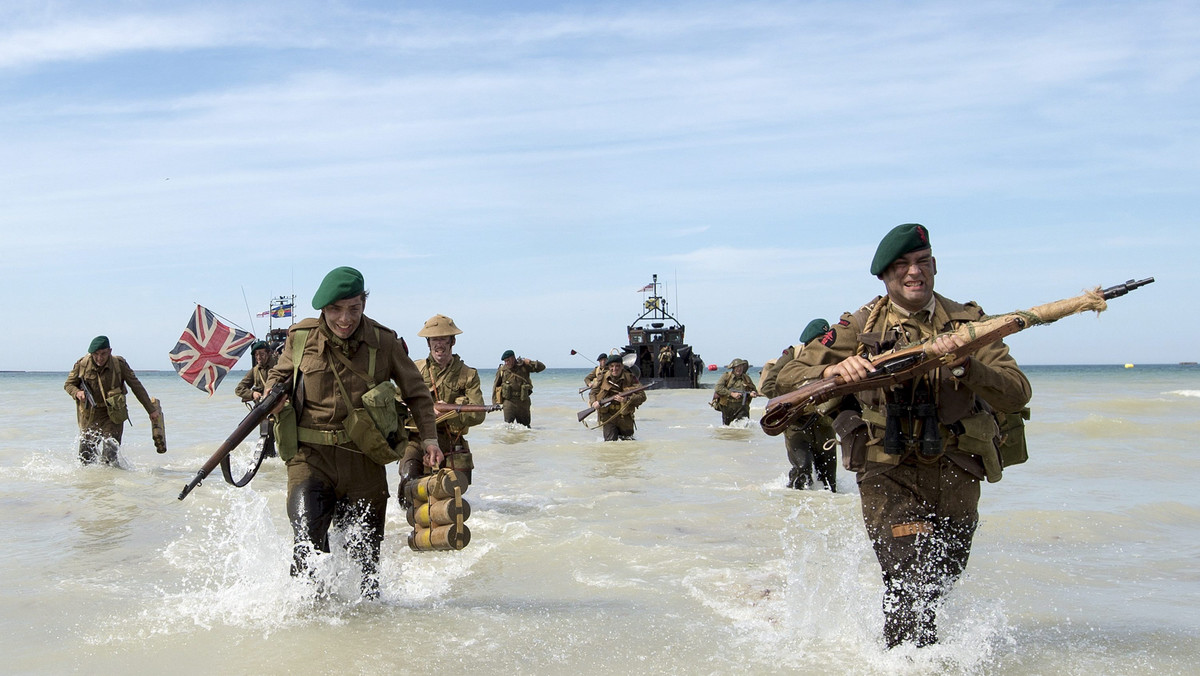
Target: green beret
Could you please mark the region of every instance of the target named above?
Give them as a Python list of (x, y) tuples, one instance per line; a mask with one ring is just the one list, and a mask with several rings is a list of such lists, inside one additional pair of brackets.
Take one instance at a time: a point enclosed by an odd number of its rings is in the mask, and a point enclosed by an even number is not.
[(252, 343), (250, 352), (252, 354), (260, 349), (270, 350), (269, 344), (266, 341), (260, 340)]
[(829, 323), (824, 319), (818, 318), (809, 322), (801, 334), (799, 339), (801, 344), (806, 344), (815, 338), (828, 332), (830, 328)]
[(514, 351), (510, 349), (505, 351), (502, 355), (501, 360), (505, 360), (509, 358), (515, 357)]
[(110, 343), (108, 337), (103, 335), (99, 335), (93, 339), (89, 345), (88, 352), (90, 354), (102, 349), (110, 348)]
[(929, 233), (925, 226), (913, 223), (898, 225), (890, 231), (880, 242), (871, 264), (870, 273), (879, 276), (897, 259), (903, 255), (914, 251), (930, 248)]
[(623, 366), (623, 360), (622, 355), (617, 354), (607, 355), (606, 366), (615, 363), (621, 363)]
[(602, 360), (607, 360), (608, 356), (609, 355), (605, 353), (601, 353), (597, 358), (597, 361)]
[(331, 271), (326, 275), (313, 298), (312, 305), (315, 310), (319, 310), (335, 302), (364, 294), (364, 282), (362, 274), (354, 268), (346, 267), (340, 267)]

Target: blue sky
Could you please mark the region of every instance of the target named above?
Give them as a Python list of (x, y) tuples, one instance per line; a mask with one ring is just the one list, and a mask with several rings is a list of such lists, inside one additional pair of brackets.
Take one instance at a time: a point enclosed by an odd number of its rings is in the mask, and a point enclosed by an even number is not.
[(325, 271), (344, 264), (361, 269), (372, 292), (367, 311), (424, 353), (416, 332), (432, 313), (449, 314), (465, 330), (456, 349), (470, 364), (488, 369), (508, 347), (554, 366), (588, 366), (571, 348), (589, 356), (624, 344), (624, 326), (639, 314), (642, 288), (656, 272), (699, 355), (719, 365), (741, 356), (757, 365), (779, 353), (817, 315), (833, 320), (884, 290), (867, 270), (878, 239), (896, 223), (921, 222), (930, 228), (942, 294), (998, 313), (1077, 294), (1083, 288), (1154, 275), (1158, 283), (1115, 302), (1108, 312), (1031, 330), (1008, 340), (1021, 363), (1157, 363), (1199, 359), (1200, 313), (1187, 309), (1197, 287), (1200, 85), (1200, 5), (1195, 2), (748, 2), (495, 3), (405, 2), (12, 2), (0, 5), (0, 282), (7, 325), (0, 335), (0, 370), (66, 370), (102, 332), (136, 369), (170, 369), (167, 358), (196, 301), (262, 335), (266, 321), (249, 319), (275, 295), (296, 293), (303, 317)]

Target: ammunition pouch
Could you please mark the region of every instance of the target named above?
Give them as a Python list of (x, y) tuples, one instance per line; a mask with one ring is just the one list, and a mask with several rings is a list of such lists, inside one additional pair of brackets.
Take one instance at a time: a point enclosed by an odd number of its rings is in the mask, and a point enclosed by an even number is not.
[(400, 428), (397, 406), (397, 389), (391, 381), (384, 381), (363, 394), (361, 399), (365, 409), (381, 434), (385, 439), (393, 437)]
[(525, 401), (529, 400), (532, 390), (532, 385), (526, 382), (522, 382), (515, 378), (510, 378), (504, 382), (501, 389), (502, 395), (505, 400), (518, 401)]
[(468, 451), (453, 451), (444, 454), (444, 466), (454, 470), (472, 470), (474, 467), (472, 453)]
[(1002, 478), (1002, 465), (998, 448), (1000, 433), (996, 418), (991, 412), (983, 411), (964, 418), (955, 423), (953, 427), (957, 434), (957, 450), (979, 457), (983, 463), (987, 481), (992, 484)]
[(274, 415), (273, 429), (277, 454), (282, 461), (286, 462), (296, 455), (299, 443), (295, 409), (289, 400), (284, 405), (280, 411)]
[(862, 418), (859, 411), (851, 410), (844, 410), (833, 420), (833, 426), (841, 447), (843, 465), (846, 470), (854, 472), (862, 471), (866, 468), (867, 450), (869, 433), (866, 421)]
[(999, 454), (1002, 467), (1024, 463), (1028, 458), (1024, 421), (1030, 419), (1030, 412), (1029, 408), (1024, 408), (1018, 413), (995, 413), (999, 429)]
[(346, 433), (359, 451), (378, 464), (383, 465), (399, 460), (403, 455), (402, 450), (395, 449), (383, 435), (367, 410), (363, 408), (356, 408), (351, 410), (344, 420), (343, 425)]
[(118, 425), (122, 424), (129, 419), (126, 394), (117, 392), (105, 398), (105, 403), (110, 421)]

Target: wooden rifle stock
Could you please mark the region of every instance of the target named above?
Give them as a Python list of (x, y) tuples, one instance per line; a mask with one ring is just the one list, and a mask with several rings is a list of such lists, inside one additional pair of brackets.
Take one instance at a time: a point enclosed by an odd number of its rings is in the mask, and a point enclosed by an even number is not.
[(832, 399), (865, 390), (889, 387), (912, 379), (971, 354), (991, 343), (1031, 326), (1050, 323), (1067, 316), (1090, 310), (1098, 313), (1107, 308), (1107, 301), (1153, 282), (1154, 277), (1141, 280), (1132, 280), (1108, 288), (1095, 290), (1073, 298), (1056, 301), (1027, 310), (994, 317), (986, 317), (961, 327), (953, 333), (966, 342), (952, 353), (941, 355), (932, 354), (932, 344), (927, 343), (876, 356), (870, 360), (876, 371), (865, 379), (851, 383), (844, 382), (840, 376), (819, 379), (806, 384), (794, 391), (769, 400), (760, 423), (765, 433), (774, 436), (780, 434), (800, 416), (813, 414), (817, 406)]
[[(196, 475), (184, 488), (177, 498), (181, 501), (210, 474), (217, 466), (222, 464), (239, 444), (254, 430), (258, 427), (288, 390), (291, 378), (275, 384), (271, 389), (246, 416), (229, 436), (203, 465)], [(244, 485), (245, 481), (237, 485)]]
[(435, 424), (439, 424), (448, 420), (455, 415), (461, 413), (486, 413), (502, 410), (503, 406), (500, 404), (482, 405), (470, 404), (452, 404), (444, 402), (434, 402), (434, 408), (436, 416), (435, 420)]
[[(600, 408), (611, 403), (619, 396), (628, 396), (651, 388), (659, 383), (656, 381), (647, 385), (643, 385), (638, 387), (623, 391), (609, 397), (599, 400)], [(598, 409), (590, 406), (589, 408), (578, 412), (577, 417), (578, 421), (582, 422)]]

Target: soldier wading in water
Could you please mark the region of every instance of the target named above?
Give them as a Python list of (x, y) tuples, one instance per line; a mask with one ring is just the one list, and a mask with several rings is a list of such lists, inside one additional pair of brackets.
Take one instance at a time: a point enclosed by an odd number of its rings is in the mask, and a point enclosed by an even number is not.
[[(452, 352), (457, 336), (462, 333), (451, 318), (438, 314), (426, 321), (418, 336), (426, 338), (430, 356), (415, 363), (435, 401), (449, 404), (484, 405), (480, 379), (477, 370), (466, 365), (458, 355)], [(469, 485), (473, 468), (472, 455), (465, 436), (469, 427), (483, 423), (486, 414), (482, 412), (460, 412), (445, 413), (445, 419), (437, 423), (437, 438), (445, 459), (442, 465), (464, 475)], [(404, 500), (403, 484), (406, 480), (426, 474), (439, 467), (424, 466), (419, 449), (411, 449), (402, 462), (400, 498)]]
[[(854, 395), (861, 412), (846, 410), (835, 421), (845, 457), (849, 454), (857, 476), (865, 525), (881, 568), (884, 585), (884, 637), (889, 647), (905, 644), (924, 646), (937, 642), (936, 611), (942, 597), (965, 569), (978, 520), (979, 480), (986, 477), (981, 455), (995, 453), (1000, 434), (995, 415), (1021, 412), (1031, 397), (1030, 384), (1000, 340), (966, 357), (890, 389), (868, 389)], [(935, 355), (950, 354), (964, 342), (945, 333), (984, 316), (976, 303), (960, 304), (933, 292), (936, 267), (926, 227), (909, 223), (892, 229), (880, 242), (869, 271), (884, 283), (887, 294), (844, 316), (829, 332), (809, 345), (781, 369), (777, 380), (778, 392), (791, 392), (807, 381), (836, 375), (848, 382), (861, 381), (876, 369), (866, 357), (932, 339)], [(865, 460), (858, 465), (855, 449), (865, 447)]]
[[(389, 493), (385, 465), (398, 460), (407, 452), (424, 453), (426, 465), (438, 466), (443, 458), (436, 437), (432, 397), (397, 333), (363, 315), (367, 296), (362, 275), (354, 268), (340, 267), (327, 274), (313, 298), (313, 308), (321, 311), (320, 318), (303, 320), (291, 326), (277, 365), (270, 371), (266, 387), (291, 379), (289, 396), (275, 409), (277, 452), (288, 468), (287, 510), (294, 533), (293, 575), (308, 573), (318, 552), (328, 553), (330, 527), (345, 531), (348, 553), (361, 568), (361, 594), (369, 599), (379, 596), (378, 566)], [(396, 399), (403, 401), (416, 424), (416, 439), (407, 440), (404, 420), (398, 420)]]

